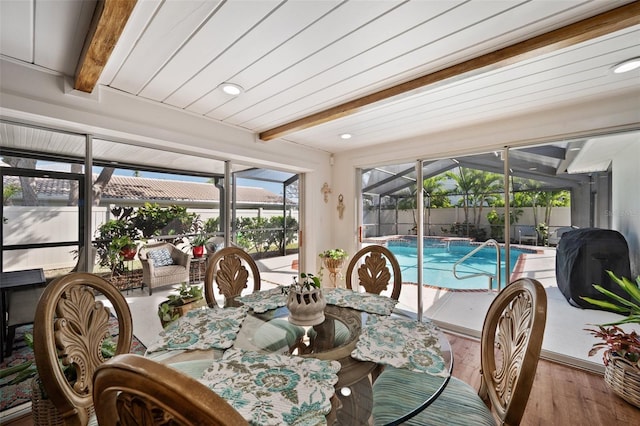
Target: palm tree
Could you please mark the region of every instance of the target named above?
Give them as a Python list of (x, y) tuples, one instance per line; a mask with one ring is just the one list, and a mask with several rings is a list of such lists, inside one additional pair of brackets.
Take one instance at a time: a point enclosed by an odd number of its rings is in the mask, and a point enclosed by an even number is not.
[(472, 170), (472, 204), (474, 216), (474, 224), (478, 230), (482, 216), (482, 210), (485, 205), (491, 205), (499, 195), (496, 195), (503, 192), (503, 175), (479, 170)]
[[(441, 207), (445, 207), (450, 204), (442, 185), (446, 175), (437, 175), (435, 176), (423, 179), (423, 193), (429, 197), (429, 201), (428, 208), (437, 206)], [(398, 208), (402, 210), (412, 209), (414, 225), (417, 228), (416, 207), (417, 195), (416, 186), (411, 187), (411, 196), (403, 199), (398, 202)]]
[[(458, 167), (458, 173), (448, 172), (444, 175), (456, 182), (456, 192), (463, 194), (463, 207), (465, 218), (465, 223), (469, 225), (469, 207), (471, 207), (473, 212), (473, 223), (478, 230), (482, 214), (482, 210), (485, 205), (490, 205), (496, 200), (497, 194), (503, 192), (502, 175), (484, 171), (462, 167)], [(467, 236), (469, 233), (467, 228)]]

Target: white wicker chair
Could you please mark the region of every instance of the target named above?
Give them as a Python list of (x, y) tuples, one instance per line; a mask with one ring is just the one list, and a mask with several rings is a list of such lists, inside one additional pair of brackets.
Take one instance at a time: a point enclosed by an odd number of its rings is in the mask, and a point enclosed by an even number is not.
[[(149, 286), (149, 295), (151, 295), (153, 288), (160, 287), (172, 284), (178, 284), (184, 282), (189, 282), (189, 274), (191, 257), (186, 253), (180, 250), (172, 244), (168, 243), (156, 243), (142, 247), (139, 251), (139, 259), (141, 260), (143, 271), (142, 284)], [(172, 264), (162, 265), (158, 265), (154, 260), (151, 252), (167, 250), (171, 259)]]

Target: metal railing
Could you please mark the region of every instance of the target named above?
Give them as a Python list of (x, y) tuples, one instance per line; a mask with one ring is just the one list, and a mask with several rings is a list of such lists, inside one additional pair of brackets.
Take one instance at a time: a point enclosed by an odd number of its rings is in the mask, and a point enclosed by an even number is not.
[[(497, 241), (493, 239), (489, 239), (464, 256), (453, 265), (453, 275), (460, 280), (467, 279), (479, 276), (487, 276), (489, 280), (489, 290), (492, 290), (492, 283), (494, 279), (497, 281), (497, 290), (500, 291), (501, 287), (501, 258), (500, 247)], [(460, 277), (457, 272), (457, 266), (463, 263), (463, 262), (488, 245), (493, 245), (496, 249), (496, 271), (494, 275), (487, 272), (470, 273)]]

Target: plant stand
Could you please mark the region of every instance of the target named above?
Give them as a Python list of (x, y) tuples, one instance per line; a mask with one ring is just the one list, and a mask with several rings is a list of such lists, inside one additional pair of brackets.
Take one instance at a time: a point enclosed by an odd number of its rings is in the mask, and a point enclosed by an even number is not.
[(342, 278), (341, 270), (345, 262), (345, 259), (336, 260), (338, 259), (332, 259), (327, 257), (322, 259), (325, 266), (329, 272), (329, 276), (331, 283), (331, 288), (337, 288), (337, 282), (338, 278)]

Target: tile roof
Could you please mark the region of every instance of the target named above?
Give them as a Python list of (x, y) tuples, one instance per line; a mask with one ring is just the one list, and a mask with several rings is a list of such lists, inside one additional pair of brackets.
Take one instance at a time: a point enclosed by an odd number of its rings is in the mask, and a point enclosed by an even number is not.
[[(107, 200), (147, 200), (154, 201), (173, 200), (187, 202), (194, 202), (219, 201), (219, 191), (213, 184), (196, 182), (167, 180), (148, 178), (120, 176), (113, 175), (103, 193), (103, 199)], [(262, 188), (239, 186), (237, 190), (237, 201), (243, 203), (281, 204), (284, 197)], [(62, 198), (68, 197), (71, 181), (59, 179), (41, 178), (36, 180), (36, 191), (39, 196)], [(19, 185), (18, 177), (5, 176), (5, 184), (13, 183)]]

